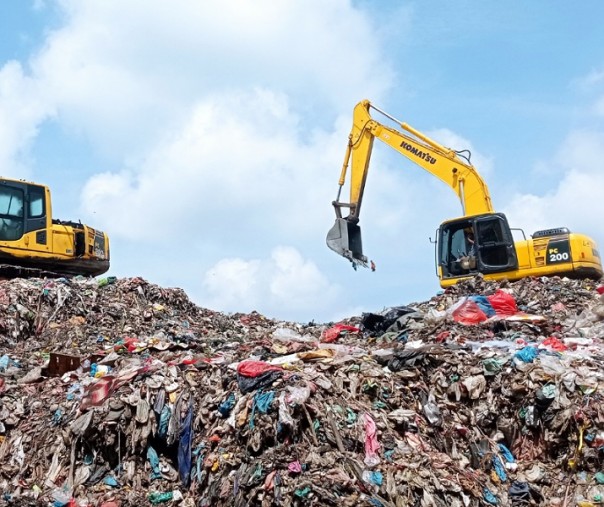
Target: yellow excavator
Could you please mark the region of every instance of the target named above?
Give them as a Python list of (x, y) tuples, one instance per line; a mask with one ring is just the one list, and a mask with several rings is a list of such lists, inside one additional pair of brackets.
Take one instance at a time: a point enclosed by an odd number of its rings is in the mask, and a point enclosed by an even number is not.
[[(337, 197), (333, 204), (337, 218), (326, 239), (329, 248), (351, 261), (356, 269), (357, 265), (368, 266), (368, 259), (363, 253), (359, 216), (368, 173), (374, 140), (378, 139), (447, 184), (457, 194), (462, 206), (462, 217), (442, 222), (438, 230), (436, 241), (437, 274), (442, 287), (451, 286), (461, 279), (481, 274), (487, 279), (503, 279), (514, 280), (531, 276), (561, 276), (600, 279), (603, 273), (601, 259), (595, 241), (585, 235), (571, 232), (565, 227), (536, 231), (528, 240), (521, 230), (524, 239), (515, 242), (505, 214), (494, 212), (487, 185), (470, 162), (469, 150), (456, 151), (441, 145), (420, 132), (373, 105), (366, 99), (354, 106), (353, 123), (340, 176)], [(371, 108), (401, 127), (403, 132), (379, 122), (371, 117)], [(340, 201), (342, 191), (350, 165), (350, 199), (348, 203)], [(348, 216), (342, 217), (342, 208), (348, 208)]]
[(109, 240), (106, 234), (81, 223), (52, 219), (51, 193), (47, 186), (21, 180), (0, 178), (0, 278), (33, 277), (99, 276), (109, 269), (110, 256), (109, 249)]

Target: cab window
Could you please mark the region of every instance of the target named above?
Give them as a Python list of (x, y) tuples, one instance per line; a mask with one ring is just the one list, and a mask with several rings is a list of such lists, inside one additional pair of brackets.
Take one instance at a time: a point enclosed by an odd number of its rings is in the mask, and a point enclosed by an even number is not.
[(42, 187), (38, 187), (32, 186), (29, 190), (30, 199), (29, 200), (29, 212), (28, 214), (29, 218), (40, 218), (45, 215), (44, 190)]
[(22, 190), (17, 188), (6, 186), (0, 186), (0, 240), (5, 241), (9, 241), (19, 239), (23, 234), (24, 215), (23, 210), (24, 198), (24, 194)]

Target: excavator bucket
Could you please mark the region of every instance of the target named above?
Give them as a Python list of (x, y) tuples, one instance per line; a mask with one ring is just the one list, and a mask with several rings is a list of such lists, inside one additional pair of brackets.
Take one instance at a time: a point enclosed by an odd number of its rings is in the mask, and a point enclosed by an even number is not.
[(361, 231), (359, 226), (350, 222), (344, 218), (337, 218), (334, 225), (327, 234), (326, 243), (329, 248), (338, 254), (348, 259), (355, 264), (361, 264), (366, 266), (368, 259), (363, 255), (362, 248)]

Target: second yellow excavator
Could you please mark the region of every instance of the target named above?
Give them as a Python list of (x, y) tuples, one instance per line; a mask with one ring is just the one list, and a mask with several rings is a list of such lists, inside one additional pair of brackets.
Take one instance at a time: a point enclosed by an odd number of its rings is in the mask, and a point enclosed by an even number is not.
[[(336, 214), (336, 220), (326, 239), (328, 247), (357, 265), (368, 266), (368, 259), (363, 253), (359, 217), (373, 146), (374, 139), (378, 139), (444, 182), (457, 194), (462, 206), (462, 217), (442, 222), (437, 233), (437, 273), (442, 287), (451, 286), (461, 279), (481, 274), (488, 279), (503, 279), (514, 280), (530, 276), (549, 276), (554, 275), (582, 278), (601, 279), (603, 272), (600, 255), (595, 241), (584, 234), (572, 233), (566, 227), (537, 231), (529, 238), (514, 242), (511, 230), (505, 215), (494, 211), (487, 186), (471, 163), (468, 150), (456, 151), (441, 145), (425, 135), (364, 100), (354, 107), (353, 124), (340, 177), (337, 197), (333, 204)], [(371, 117), (370, 109), (374, 109), (399, 126), (404, 132), (383, 124)], [(342, 189), (350, 166), (350, 199), (348, 203), (340, 201)], [(349, 215), (342, 216), (342, 208), (349, 208)]]
[(105, 233), (78, 222), (65, 221), (53, 219), (50, 190), (47, 186), (21, 180), (0, 178), (0, 278), (58, 277), (79, 275), (88, 276), (95, 276), (105, 273), (109, 268), (110, 257), (109, 248), (109, 239)]

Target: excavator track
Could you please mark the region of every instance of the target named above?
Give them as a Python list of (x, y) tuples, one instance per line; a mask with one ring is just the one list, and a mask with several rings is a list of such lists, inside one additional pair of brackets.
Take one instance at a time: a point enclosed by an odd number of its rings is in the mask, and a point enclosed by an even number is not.
[(64, 274), (42, 269), (6, 264), (0, 264), (0, 280), (10, 280), (18, 278), (22, 278), (26, 279), (33, 278), (55, 278), (70, 277)]

